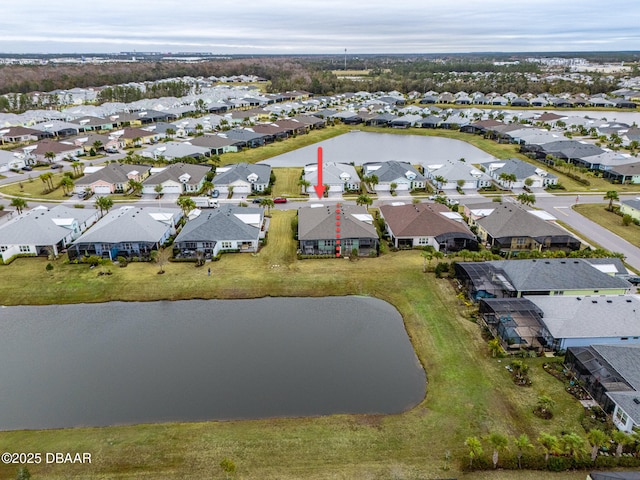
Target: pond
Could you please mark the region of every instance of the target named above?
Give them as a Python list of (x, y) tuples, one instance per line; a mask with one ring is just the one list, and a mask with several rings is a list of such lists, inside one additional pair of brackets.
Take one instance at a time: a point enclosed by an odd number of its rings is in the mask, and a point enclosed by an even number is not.
[(146, 423), (312, 416), (345, 413), (398, 413), (413, 407), (425, 397), (426, 377), (409, 340), (400, 313), (387, 302), (367, 297), (333, 297), (329, 298), (268, 298), (249, 300), (206, 300), (7, 307), (0, 309), (0, 403), (0, 430), (56, 428)]
[(274, 157), (259, 163), (269, 164), (273, 167), (301, 167), (308, 164), (317, 162), (317, 147), (322, 145), (324, 162), (351, 163), (358, 165), (368, 162), (379, 162), (393, 160), (408, 162), (413, 165), (427, 162), (431, 163), (449, 160), (458, 160), (462, 158), (471, 163), (480, 163), (495, 160), (493, 156), (463, 141), (445, 138), (395, 134), (353, 131), (343, 135)]

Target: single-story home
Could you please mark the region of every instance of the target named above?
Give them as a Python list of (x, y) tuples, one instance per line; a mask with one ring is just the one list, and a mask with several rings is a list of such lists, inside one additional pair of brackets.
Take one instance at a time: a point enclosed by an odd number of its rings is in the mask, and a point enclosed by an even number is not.
[(224, 205), (217, 209), (202, 210), (198, 216), (188, 221), (174, 240), (174, 250), (179, 258), (196, 258), (200, 255), (204, 258), (215, 257), (218, 253), (226, 251), (253, 252), (258, 252), (260, 239), (264, 237), (266, 232), (264, 228), (264, 210), (260, 208), (250, 208)]
[(363, 163), (363, 177), (369, 177), (373, 176), (377, 177), (377, 184), (373, 185), (375, 192), (390, 192), (392, 184), (395, 184), (395, 190), (399, 192), (405, 192), (412, 191), (416, 189), (425, 188), (426, 184), (426, 179), (419, 171), (410, 164), (406, 162), (394, 161), (388, 161), (384, 162), (373, 162)]
[(143, 181), (143, 194), (157, 194), (156, 189), (158, 184), (162, 186), (161, 194), (171, 194), (194, 193), (199, 192), (206, 179), (206, 176), (212, 169), (208, 166), (180, 163), (171, 164), (163, 169), (152, 174)]
[(146, 158), (154, 159), (158, 159), (162, 158), (168, 161), (173, 161), (181, 158), (190, 157), (198, 159), (210, 156), (210, 149), (206, 147), (202, 147), (183, 142), (170, 142), (172, 141), (150, 146), (140, 151), (140, 155)]
[[(549, 185), (556, 185), (558, 182), (558, 177), (549, 173), (545, 170), (523, 161), (515, 158), (503, 160), (499, 160), (482, 164), (488, 174), (499, 184), (505, 189), (522, 188), (526, 185), (527, 178), (531, 180), (530, 188), (543, 188)], [(515, 180), (507, 180), (507, 176), (515, 175)]]
[(379, 239), (372, 217), (364, 206), (357, 206), (337, 204), (330, 206), (319, 205), (299, 208), (298, 213), (298, 230), (299, 252), (304, 255), (351, 256), (355, 249), (358, 256), (377, 255), (379, 247)]
[(135, 257), (148, 258), (152, 251), (157, 249), (176, 233), (176, 225), (182, 216), (182, 210), (177, 208), (142, 207), (125, 206), (110, 211), (99, 220), (96, 225), (77, 239), (69, 249), (69, 256), (71, 260), (81, 256), (99, 256), (113, 260), (120, 256), (127, 258)]
[(459, 214), (451, 211), (444, 205), (437, 203), (420, 203), (416, 204), (394, 205), (384, 205), (380, 207), (380, 215), (384, 219), (387, 231), (396, 248), (411, 248), (431, 246), (437, 251), (448, 252), (454, 252), (464, 249), (477, 250), (478, 244), (476, 237), (465, 223)]
[(0, 227), (0, 256), (5, 263), (15, 256), (23, 255), (27, 256), (50, 255), (57, 255), (67, 247), (98, 219), (99, 215), (98, 209), (78, 209), (60, 205), (50, 208), (41, 206), (25, 211)]
[(89, 190), (93, 193), (99, 195), (107, 195), (126, 192), (129, 188), (128, 183), (131, 179), (137, 182), (142, 182), (149, 174), (151, 166), (138, 164), (122, 164), (112, 163), (104, 166), (93, 173), (87, 174), (77, 180), (74, 187), (74, 192), (79, 193)]
[(636, 197), (635, 199), (625, 200), (620, 201), (620, 213), (623, 215), (630, 215), (634, 219), (640, 221), (640, 197)]
[[(331, 192), (343, 193), (347, 191), (359, 191), (360, 187), (360, 178), (352, 165), (333, 162), (324, 162), (322, 172), (322, 184), (329, 186), (328, 191)], [(304, 179), (311, 184), (307, 187), (303, 187), (305, 193), (311, 194), (315, 194), (314, 186), (318, 185), (318, 166), (316, 162), (305, 166), (303, 175)]]
[(257, 164), (240, 163), (223, 166), (216, 169), (216, 174), (212, 181), (221, 194), (226, 194), (232, 189), (234, 193), (247, 195), (256, 192), (263, 192), (269, 187), (271, 179), (271, 166), (264, 164)]

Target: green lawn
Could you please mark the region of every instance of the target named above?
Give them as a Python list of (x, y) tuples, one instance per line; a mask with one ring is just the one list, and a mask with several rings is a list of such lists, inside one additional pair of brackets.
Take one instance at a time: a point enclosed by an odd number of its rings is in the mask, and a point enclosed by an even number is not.
[[(260, 296), (312, 296), (358, 294), (375, 296), (391, 303), (402, 313), (408, 334), (429, 377), (425, 401), (401, 415), (336, 415), (312, 418), (146, 425), (42, 431), (0, 432), (0, 451), (92, 451), (95, 462), (90, 466), (40, 465), (29, 469), (35, 478), (75, 478), (106, 479), (145, 478), (221, 478), (219, 463), (226, 456), (238, 465), (237, 479), (420, 478), (460, 477), (460, 466), (465, 460), (464, 439), (471, 434), (481, 436), (488, 452), (487, 434), (497, 431), (513, 436), (526, 432), (533, 441), (542, 431), (559, 434), (562, 430), (581, 432), (578, 419), (582, 409), (574, 398), (565, 393), (561, 384), (540, 369), (541, 359), (528, 360), (534, 384), (531, 388), (514, 387), (505, 368), (506, 362), (491, 358), (478, 326), (467, 318), (466, 308), (457, 301), (451, 282), (422, 273), (422, 259), (417, 251), (394, 252), (377, 258), (309, 260), (297, 261), (291, 230), (292, 211), (273, 211), (268, 244), (257, 254), (228, 254), (211, 264), (212, 276), (192, 264), (169, 263), (165, 275), (157, 275), (157, 264), (131, 263), (126, 268), (110, 267), (112, 276), (99, 276), (85, 265), (71, 265), (57, 259), (52, 272), (45, 272), (46, 259), (22, 258), (0, 268), (0, 305), (200, 298), (246, 298)], [(536, 418), (530, 413), (540, 394), (550, 395), (557, 401), (556, 418), (550, 422)], [(464, 478), (514, 478), (515, 472), (496, 477), (487, 473), (468, 475)], [(15, 469), (0, 465), (0, 478), (15, 477)], [(443, 472), (445, 451), (452, 452), (451, 471)], [(545, 477), (563, 479), (579, 478), (570, 474), (555, 476), (545, 473)]]
[(63, 175), (60, 173), (54, 173), (52, 178), (54, 186), (58, 187), (53, 190), (53, 191), (46, 193), (45, 184), (39, 177), (42, 173), (47, 173), (49, 169), (42, 171), (33, 171), (23, 178), (12, 184), (4, 186), (0, 188), (0, 193), (8, 195), (21, 197), (28, 201), (29, 198), (33, 198), (56, 201), (63, 200), (67, 198), (59, 184)]
[(584, 216), (634, 245), (640, 248), (640, 227), (632, 223), (628, 226), (624, 226), (622, 222), (622, 217), (614, 213), (607, 210), (608, 202), (601, 204), (579, 204), (572, 207), (574, 210)]
[(301, 188), (298, 183), (300, 179), (302, 171), (302, 168), (298, 167), (293, 167), (291, 168), (274, 168), (273, 171), (276, 177), (276, 181), (272, 189), (272, 196), (301, 197)]

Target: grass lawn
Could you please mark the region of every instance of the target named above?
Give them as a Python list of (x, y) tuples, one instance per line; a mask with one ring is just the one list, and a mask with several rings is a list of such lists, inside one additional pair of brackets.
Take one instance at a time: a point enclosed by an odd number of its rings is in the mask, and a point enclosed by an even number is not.
[(572, 208), (577, 212), (603, 227), (634, 245), (640, 248), (640, 227), (632, 223), (628, 226), (624, 226), (622, 222), (622, 217), (614, 213), (607, 210), (608, 203), (602, 204), (582, 204), (574, 205)]
[[(218, 463), (227, 456), (237, 464), (237, 479), (275, 479), (436, 478), (461, 476), (460, 465), (466, 461), (465, 438), (470, 435), (480, 436), (489, 455), (488, 433), (499, 431), (512, 437), (525, 432), (534, 442), (541, 431), (558, 434), (563, 430), (583, 433), (578, 422), (582, 409), (576, 400), (564, 392), (562, 384), (541, 370), (541, 359), (524, 360), (531, 366), (532, 388), (515, 387), (505, 367), (507, 361), (491, 358), (478, 326), (467, 318), (466, 308), (459, 303), (450, 281), (422, 273), (422, 259), (418, 251), (405, 251), (351, 261), (339, 259), (297, 261), (291, 230), (292, 211), (273, 211), (268, 243), (258, 254), (228, 254), (211, 264), (212, 275), (187, 263), (169, 263), (165, 275), (157, 275), (158, 265), (133, 262), (125, 268), (111, 267), (112, 276), (99, 276), (85, 265), (69, 265), (57, 259), (52, 272), (45, 272), (46, 259), (22, 258), (0, 268), (0, 305), (200, 298), (243, 298), (273, 296), (371, 295), (390, 302), (400, 311), (418, 357), (428, 375), (427, 397), (417, 406), (399, 415), (336, 415), (312, 418), (276, 418), (263, 420), (144, 425), (40, 431), (0, 432), (0, 451), (85, 451), (93, 453), (93, 465), (34, 465), (29, 469), (34, 478), (158, 479), (223, 477)], [(586, 474), (502, 473), (489, 472), (463, 475), (471, 479), (539, 478), (578, 479)], [(557, 403), (553, 421), (540, 420), (531, 413), (539, 395), (549, 394)], [(0, 478), (14, 478), (15, 468), (0, 465)], [(445, 451), (452, 452), (451, 470), (443, 471)]]
[(45, 193), (45, 183), (38, 177), (43, 173), (48, 173), (48, 169), (40, 173), (36, 171), (30, 172), (28, 176), (23, 179), (22, 178), (15, 183), (4, 186), (0, 188), (0, 193), (8, 195), (21, 197), (28, 201), (31, 198), (56, 201), (70, 198), (65, 196), (63, 191), (59, 184), (63, 174), (61, 173), (54, 173), (52, 179), (55, 189), (49, 193)]
[(301, 175), (302, 169), (301, 167), (288, 167), (284, 168), (274, 168), (273, 171), (276, 177), (276, 181), (272, 188), (272, 196), (275, 197), (281, 196), (294, 197), (301, 197), (301, 188), (298, 184)]

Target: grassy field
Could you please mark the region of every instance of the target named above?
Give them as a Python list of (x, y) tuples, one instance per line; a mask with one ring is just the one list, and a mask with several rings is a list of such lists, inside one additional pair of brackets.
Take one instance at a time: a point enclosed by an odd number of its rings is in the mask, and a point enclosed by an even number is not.
[[(296, 260), (290, 224), (295, 212), (273, 211), (268, 244), (257, 254), (227, 254), (219, 262), (211, 263), (212, 276), (190, 264), (170, 263), (164, 275), (157, 275), (157, 264), (131, 263), (125, 268), (110, 267), (112, 276), (99, 276), (85, 265), (71, 265), (55, 260), (53, 272), (45, 272), (46, 260), (37, 258), (18, 259), (10, 265), (0, 267), (0, 305), (198, 298), (244, 298), (266, 296), (372, 295), (392, 303), (402, 314), (408, 334), (428, 377), (427, 396), (419, 405), (400, 415), (337, 415), (312, 418), (146, 425), (40, 431), (0, 432), (0, 451), (85, 451), (93, 453), (93, 465), (34, 465), (30, 470), (34, 478), (82, 478), (99, 479), (150, 478), (222, 478), (219, 462), (227, 456), (237, 464), (236, 479), (276, 479), (433, 478), (461, 476), (460, 466), (465, 460), (464, 439), (471, 434), (482, 437), (488, 452), (487, 434), (498, 430), (512, 437), (526, 432), (534, 440), (541, 431), (559, 434), (562, 430), (582, 432), (578, 421), (582, 410), (577, 401), (563, 391), (562, 384), (541, 370), (541, 359), (529, 359), (533, 386), (527, 389), (514, 386), (503, 363), (491, 357), (477, 325), (467, 318), (466, 306), (460, 305), (450, 281), (422, 273), (422, 259), (417, 251), (394, 252), (375, 259)], [(540, 420), (531, 413), (538, 397), (545, 393), (557, 401), (554, 421)], [(495, 477), (493, 472), (463, 475), (468, 479), (501, 478), (539, 478), (539, 474), (504, 473)], [(13, 478), (16, 469), (0, 465), (0, 478)], [(584, 478), (584, 473), (553, 476), (545, 472), (545, 477), (563, 479)], [(443, 471), (445, 451), (452, 452), (451, 471)]]
[(53, 183), (57, 188), (50, 192), (46, 193), (45, 184), (39, 177), (42, 173), (47, 173), (48, 169), (42, 172), (34, 170), (26, 177), (21, 179), (16, 183), (4, 186), (0, 190), (1, 193), (8, 195), (21, 197), (28, 201), (29, 198), (35, 198), (49, 200), (62, 200), (67, 199), (62, 189), (59, 185), (61, 179), (63, 175), (60, 173), (54, 173), (52, 179)]
[(628, 226), (624, 226), (622, 222), (622, 217), (614, 213), (607, 210), (608, 203), (602, 204), (579, 204), (572, 207), (574, 210), (584, 216), (634, 245), (640, 248), (640, 227), (632, 223)]
[(301, 197), (301, 188), (298, 183), (300, 179), (302, 168), (300, 167), (293, 167), (291, 168), (274, 168), (273, 171), (276, 177), (276, 181), (272, 188), (272, 196)]

